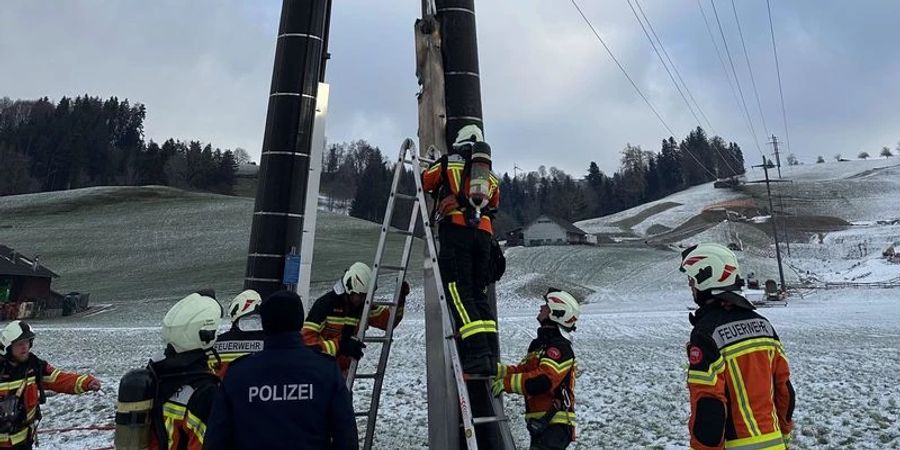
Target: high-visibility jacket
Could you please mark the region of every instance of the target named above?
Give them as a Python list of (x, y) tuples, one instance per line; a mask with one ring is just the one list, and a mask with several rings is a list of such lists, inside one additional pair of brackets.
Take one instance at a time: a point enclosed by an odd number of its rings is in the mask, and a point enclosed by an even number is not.
[(783, 346), (770, 322), (754, 311), (725, 304), (715, 298), (711, 303), (700, 308), (691, 319), (694, 326), (687, 349), (689, 362), (688, 381), (691, 405), (691, 415), (689, 425), (692, 448), (698, 450), (718, 449), (777, 450), (786, 448), (793, 426), (792, 417), (795, 401), (788, 362)]
[(499, 374), (503, 376), (504, 392), (524, 395), (526, 402), (526, 419), (539, 419), (552, 409), (557, 410), (550, 420), (550, 424), (568, 425), (573, 441), (576, 423), (575, 400), (576, 358), (570, 342), (561, 335), (557, 327), (553, 325), (539, 328), (538, 335), (529, 346), (527, 355), (516, 365), (501, 367)]
[(202, 450), (206, 428), (206, 422), (210, 414), (219, 380), (209, 368), (207, 356), (201, 349), (179, 354), (168, 352), (165, 359), (150, 363), (150, 369), (156, 374), (158, 381), (158, 394), (151, 412), (151, 426), (153, 430), (151, 434), (150, 448), (154, 450)]
[(64, 372), (55, 368), (45, 361), (30, 353), (28, 361), (21, 363), (14, 363), (4, 358), (0, 358), (0, 399), (12, 395), (18, 395), (24, 408), (24, 415), (23, 422), (19, 428), (8, 433), (0, 433), (0, 448), (30, 448), (35, 432), (35, 424), (41, 417), (40, 405), (41, 397), (38, 381), (45, 390), (69, 394), (80, 394), (87, 391), (87, 386), (96, 379), (92, 375)]
[[(433, 192), (443, 187), (448, 188), (449, 192), (443, 192), (440, 197), (452, 196), (461, 197), (460, 193), (468, 192), (471, 178), (465, 175), (466, 160), (458, 155), (449, 155), (432, 164), (423, 174), (423, 191), (428, 192)], [(470, 226), (465, 215), (471, 213), (472, 207), (467, 201), (460, 201), (460, 207), (445, 215), (445, 219), (456, 225), (463, 226)], [(492, 172), (489, 177), (488, 204), (488, 210), (495, 210), (499, 207), (500, 194), (499, 185), (499, 178)], [(481, 216), (478, 228), (493, 235), (492, 220), (489, 211), (485, 211)]]
[(220, 379), (224, 377), (231, 363), (243, 356), (261, 351), (264, 346), (264, 333), (260, 330), (241, 330), (235, 323), (230, 330), (217, 336), (216, 342), (214, 345), (218, 358), (215, 355), (209, 354), (209, 365)]
[[(303, 325), (302, 332), (303, 341), (306, 346), (318, 348), (321, 352), (336, 357), (342, 372), (350, 368), (351, 358), (339, 354), (341, 338), (356, 335), (363, 308), (354, 308), (350, 305), (346, 294), (337, 291), (343, 292), (338, 284), (335, 289), (325, 294), (316, 300), (309, 312)], [(381, 305), (373, 305), (369, 312), (368, 325), (381, 329), (386, 329), (390, 314), (389, 307)], [(403, 317), (404, 307), (399, 305), (395, 317), (394, 326), (400, 323)]]

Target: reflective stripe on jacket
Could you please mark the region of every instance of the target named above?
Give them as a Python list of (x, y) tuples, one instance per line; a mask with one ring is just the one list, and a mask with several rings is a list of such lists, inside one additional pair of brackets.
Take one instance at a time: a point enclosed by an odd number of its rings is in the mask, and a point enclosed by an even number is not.
[[(441, 161), (434, 162), (422, 175), (424, 192), (432, 192), (439, 189), (446, 182), (451, 192), (445, 195), (459, 196), (461, 188), (463, 193), (468, 192), (470, 181), (468, 177), (463, 181), (465, 161), (460, 159), (448, 159), (446, 166), (446, 175)], [(491, 173), (489, 181), (488, 200), (488, 208), (494, 210), (498, 209), (500, 198), (499, 179), (495, 174)], [(459, 208), (446, 215), (453, 224), (461, 226), (469, 226), (466, 220), (465, 213)], [(493, 235), (492, 219), (487, 215), (481, 215), (478, 228)], [(463, 208), (472, 206), (466, 205), (459, 205)]]
[[(552, 409), (558, 410), (551, 419), (550, 423), (572, 426), (572, 438), (576, 426), (575, 403), (575, 383), (577, 366), (574, 352), (569, 341), (561, 336), (557, 327), (540, 327), (537, 338), (531, 342), (526, 356), (516, 365), (506, 366), (506, 373), (503, 379), (505, 392), (524, 395), (526, 402), (526, 419), (539, 419)], [(568, 399), (560, 398), (561, 384), (567, 380)]]
[(790, 371), (784, 349), (774, 329), (768, 320), (751, 310), (722, 305), (716, 302), (698, 310), (687, 351), (690, 365), (687, 378), (691, 402), (691, 415), (690, 419), (691, 447), (698, 450), (729, 448), (750, 450), (783, 450), (793, 426), (792, 419), (795, 397), (790, 381)]
[(28, 362), (13, 364), (4, 358), (0, 358), (0, 398), (9, 395), (20, 395), (25, 412), (24, 422), (19, 429), (10, 433), (0, 433), (0, 449), (21, 445), (32, 440), (34, 422), (40, 418), (40, 395), (37, 379), (38, 372), (42, 373), (41, 382), (44, 389), (60, 393), (73, 394), (80, 394), (87, 391), (87, 386), (96, 379), (92, 375), (64, 372), (55, 368), (45, 361), (41, 359), (30, 353)]
[[(343, 372), (349, 368), (351, 359), (343, 355), (338, 355), (340, 348), (340, 341), (343, 336), (351, 336), (356, 334), (362, 312), (361, 308), (353, 309), (345, 298), (346, 294), (340, 294), (332, 290), (316, 300), (305, 320), (302, 330), (303, 341), (306, 346), (316, 347), (323, 353), (337, 357), (340, 368)], [(370, 310), (368, 322), (370, 326), (384, 330), (387, 326), (391, 311), (387, 306), (379, 305), (373, 305)], [(395, 317), (394, 326), (398, 325), (403, 317), (404, 308), (399, 305)]]

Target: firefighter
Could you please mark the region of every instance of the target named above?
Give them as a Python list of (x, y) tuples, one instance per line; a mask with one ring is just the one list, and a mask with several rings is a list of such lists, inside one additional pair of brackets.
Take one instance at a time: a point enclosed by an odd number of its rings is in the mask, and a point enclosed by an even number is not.
[(549, 450), (564, 449), (575, 440), (575, 399), (576, 361), (571, 342), (571, 333), (575, 330), (580, 310), (578, 301), (567, 292), (551, 288), (544, 297), (545, 301), (537, 317), (539, 324), (538, 335), (529, 346), (527, 355), (516, 365), (506, 365), (498, 364), (496, 376), (492, 385), (492, 393), (497, 396), (504, 392), (524, 395), (526, 402), (526, 425), (531, 437), (530, 450)]
[(221, 306), (209, 290), (189, 295), (178, 302), (167, 312), (163, 320), (162, 333), (166, 346), (163, 359), (150, 362), (147, 368), (152, 375), (155, 383), (155, 394), (150, 415), (150, 448), (156, 450), (200, 450), (203, 445), (206, 424), (219, 380), (208, 366), (208, 352), (212, 350), (223, 312)]
[(689, 425), (691, 447), (696, 450), (720, 449), (724, 448), (739, 449), (778, 450), (787, 448), (793, 426), (792, 417), (795, 401), (788, 363), (783, 346), (769, 321), (754, 311), (754, 306), (740, 294), (743, 282), (738, 275), (739, 267), (735, 254), (725, 247), (717, 244), (702, 244), (683, 250), (680, 270), (688, 275), (690, 287), (699, 309), (688, 317), (693, 327), (687, 349), (689, 368), (687, 380), (690, 394), (691, 410)]
[[(317, 348), (323, 353), (336, 357), (345, 378), (352, 359), (359, 360), (363, 355), (364, 344), (355, 338), (368, 289), (375, 289), (370, 268), (365, 263), (355, 262), (344, 274), (331, 290), (315, 301), (302, 327), (302, 334), (305, 345)], [(379, 329), (386, 329), (390, 315), (389, 307), (374, 304), (369, 313), (368, 324)], [(394, 322), (394, 327), (402, 320), (406, 298), (411, 287), (404, 280), (401, 290)]]
[(63, 372), (31, 353), (35, 334), (25, 321), (15, 320), (6, 325), (0, 333), (0, 349), (2, 353), (0, 360), (0, 449), (8, 449), (23, 450), (32, 448), (41, 414), (40, 405), (46, 401), (44, 389), (67, 394), (81, 394), (88, 391), (100, 391), (101, 382), (91, 375)]
[(217, 377), (222, 378), (232, 362), (238, 358), (251, 353), (261, 351), (263, 347), (263, 334), (259, 320), (258, 310), (261, 303), (260, 295), (256, 291), (248, 289), (237, 295), (232, 301), (227, 311), (232, 324), (230, 330), (218, 336), (214, 347), (216, 352), (210, 356), (210, 366), (216, 371)]
[(266, 298), (259, 309), (266, 341), (263, 350), (241, 358), (231, 365), (218, 391), (207, 431), (204, 448), (210, 450), (229, 450), (262, 449), (270, 450), (306, 448), (313, 449), (358, 450), (358, 435), (349, 392), (334, 359), (306, 347), (298, 332), (303, 324), (303, 308), (299, 295), (290, 291), (279, 291)]
[[(492, 219), (499, 205), (499, 179), (490, 169), (490, 146), (473, 135), (471, 139), (454, 144), (450, 153), (434, 163), (423, 174), (423, 188), (435, 198), (435, 211), (439, 225), (440, 254), (439, 265), (447, 297), (451, 301), (454, 320), (457, 328), (459, 353), (464, 372), (477, 375), (493, 375), (498, 355), (496, 317), (487, 299), (487, 286), (493, 281), (491, 273), (491, 243), (493, 234)], [(484, 171), (481, 177), (476, 175)]]

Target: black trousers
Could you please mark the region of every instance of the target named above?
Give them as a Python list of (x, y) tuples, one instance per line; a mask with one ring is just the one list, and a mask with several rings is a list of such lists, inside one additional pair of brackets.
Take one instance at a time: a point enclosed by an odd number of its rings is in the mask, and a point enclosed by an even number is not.
[(540, 434), (536, 436), (532, 436), (529, 450), (562, 450), (566, 449), (571, 441), (570, 427), (568, 425), (554, 424), (549, 426)]
[(497, 335), (496, 317), (488, 303), (487, 290), (489, 271), (491, 237), (487, 232), (474, 228), (442, 223), (439, 229), (440, 245), (439, 266), (445, 287), (445, 292), (459, 337), (458, 346), (463, 370), (469, 373), (494, 374), (497, 355), (495, 343)]

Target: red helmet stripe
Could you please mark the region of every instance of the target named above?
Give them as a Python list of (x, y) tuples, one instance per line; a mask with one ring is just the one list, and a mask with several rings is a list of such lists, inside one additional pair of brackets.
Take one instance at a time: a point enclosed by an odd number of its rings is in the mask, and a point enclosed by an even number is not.
[(718, 281), (720, 282), (724, 281), (732, 275), (736, 269), (736, 267), (729, 265), (726, 264), (724, 267), (723, 273), (721, 277), (720, 277)]
[(704, 256), (696, 256), (688, 258), (683, 262), (682, 266), (691, 266), (702, 260), (706, 259), (708, 257)]

